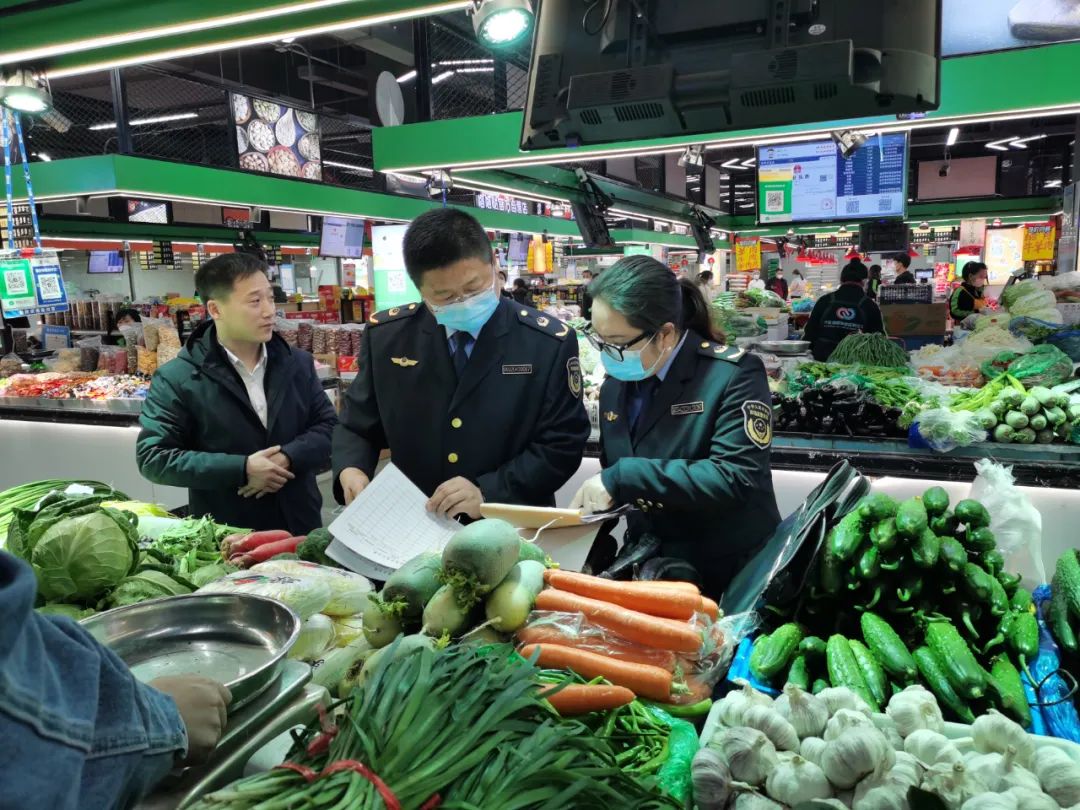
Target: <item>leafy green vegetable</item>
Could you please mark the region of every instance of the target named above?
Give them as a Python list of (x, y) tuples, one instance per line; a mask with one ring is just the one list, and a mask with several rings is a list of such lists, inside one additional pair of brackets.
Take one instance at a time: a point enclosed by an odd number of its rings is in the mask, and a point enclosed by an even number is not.
[(333, 567), (340, 567), (337, 563), (327, 556), (326, 550), (333, 538), (329, 531), (323, 527), (312, 531), (307, 535), (307, 539), (298, 546), (296, 552), (299, 559)]
[(163, 573), (153, 569), (145, 569), (124, 579), (109, 596), (107, 602), (110, 607), (116, 607), (138, 603), (150, 599), (190, 593), (192, 589)]
[(49, 615), (66, 616), (76, 621), (79, 621), (97, 612), (92, 608), (84, 608), (78, 605), (63, 603), (48, 603), (36, 609), (41, 614)]

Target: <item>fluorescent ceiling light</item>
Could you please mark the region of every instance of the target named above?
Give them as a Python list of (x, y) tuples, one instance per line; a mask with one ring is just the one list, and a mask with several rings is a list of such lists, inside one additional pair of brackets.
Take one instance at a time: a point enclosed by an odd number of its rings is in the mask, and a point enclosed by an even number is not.
[[(198, 112), (188, 112), (151, 117), (139, 119), (133, 119), (128, 122), (131, 126), (145, 125), (159, 123), (198, 118)], [(115, 129), (117, 126), (116, 122), (107, 122), (89, 126), (88, 129), (92, 131)]]
[(731, 159), (721, 164), (722, 168), (733, 169), (741, 168), (741, 160), (737, 158)]
[(1062, 180), (1052, 180), (1045, 183), (1044, 186), (1046, 188), (1054, 188), (1061, 187), (1063, 182)]
[(946, 146), (953, 146), (957, 141), (959, 137), (960, 131), (960, 127), (954, 127), (949, 131), (946, 142)]
[(415, 79), (417, 75), (417, 71), (414, 69), (407, 72), (396, 78), (397, 83), (405, 83)]
[(340, 168), (356, 172), (368, 176), (373, 176), (374, 170), (366, 167), (324, 159), (321, 165)]
[(751, 189), (754, 187), (750, 184), (736, 184), (734, 187), (737, 189)]
[(492, 65), (487, 67), (467, 67), (457, 68), (454, 72), (461, 74), (468, 73), (490, 73), (494, 72), (494, 68)]
[(998, 151), (1008, 151), (1009, 145), (1017, 139), (1015, 135), (1008, 138), (991, 142), (989, 142), (984, 146), (988, 149)]
[(52, 161), (51, 156), (43, 152), (38, 152), (40, 153), (35, 153), (36, 157), (40, 160), (44, 162), (48, 162)]
[(742, 163), (742, 167), (747, 168), (751, 168), (755, 166), (757, 161), (756, 157), (748, 159)]
[(53, 107), (51, 94), (46, 86), (39, 80), (37, 75), (28, 70), (20, 69), (5, 77), (0, 77), (0, 105), (18, 113), (38, 114), (48, 112)]
[(486, 65), (492, 65), (494, 61), (492, 58), (480, 58), (478, 59), (467, 59), (445, 60), (441, 60), (433, 63), (433, 67), (448, 66)]
[(1030, 142), (1041, 140), (1046, 138), (1047, 134), (1040, 134), (1038, 135), (1016, 139), (1009, 145), (1014, 148), (1027, 149), (1026, 144)]
[(431, 81), (431, 85), (435, 85), (439, 84), (453, 76), (455, 72), (454, 70), (448, 70), (433, 77)]

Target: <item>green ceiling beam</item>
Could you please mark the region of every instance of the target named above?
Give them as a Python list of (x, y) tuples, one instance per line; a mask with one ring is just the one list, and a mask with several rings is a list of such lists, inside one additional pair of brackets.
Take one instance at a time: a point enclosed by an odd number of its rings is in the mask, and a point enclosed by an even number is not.
[(415, 171), (427, 169), (502, 167), (533, 163), (571, 162), (598, 159), (613, 150), (624, 150), (625, 154), (679, 150), (689, 144), (738, 145), (770, 138), (851, 128), (865, 129), (940, 126), (950, 119), (977, 119), (1049, 109), (1080, 108), (1080, 100), (1069, 76), (1080, 76), (1080, 41), (948, 59), (942, 62), (942, 105), (921, 122), (898, 122), (895, 117), (875, 117), (714, 133), (705, 135), (640, 140), (575, 148), (523, 152), (518, 149), (523, 112), (413, 124), (373, 130), (375, 168), (382, 170)]
[[(130, 241), (165, 240), (177, 242), (204, 242), (231, 243), (235, 240), (236, 229), (188, 224), (172, 224), (132, 223), (59, 215), (44, 215), (41, 220), (41, 229), (44, 237), (59, 237), (88, 239), (121, 239)], [(284, 244), (317, 248), (320, 241), (319, 234), (295, 232), (253, 230), (253, 234), (262, 245), (279, 246)]]
[(59, 76), (83, 73), (111, 66), (143, 63), (187, 54), (208, 52), (279, 39), (378, 24), (394, 20), (464, 9), (467, 4), (464, 0), (326, 0), (313, 9), (311, 0), (281, 0), (269, 3), (253, 0), (155, 0), (139, 3), (122, 0), (82, 0), (59, 7), (47, 6), (3, 15), (3, 37), (0, 41), (0, 64), (25, 64), (45, 68), (49, 75)]
[[(39, 200), (64, 199), (82, 196), (125, 196), (177, 200), (220, 205), (254, 206), (306, 214), (345, 216), (378, 220), (409, 221), (426, 211), (439, 206), (435, 201), (330, 186), (278, 177), (119, 155), (108, 155), (32, 163), (32, 176), (35, 195)], [(491, 230), (537, 233), (547, 232), (554, 236), (580, 237), (577, 226), (570, 221), (461, 206)], [(21, 170), (13, 173), (15, 198), (25, 199), (26, 193)]]

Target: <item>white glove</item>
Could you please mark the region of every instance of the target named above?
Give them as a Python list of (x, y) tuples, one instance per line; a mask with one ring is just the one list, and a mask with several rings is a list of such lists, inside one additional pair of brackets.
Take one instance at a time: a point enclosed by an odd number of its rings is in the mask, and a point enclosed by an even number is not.
[(614, 505), (614, 500), (604, 487), (601, 476), (598, 474), (585, 482), (571, 501), (570, 508), (580, 510), (585, 514), (599, 513), (609, 511)]
[(970, 331), (974, 329), (979, 317), (977, 312), (966, 317), (961, 323), (962, 328)]

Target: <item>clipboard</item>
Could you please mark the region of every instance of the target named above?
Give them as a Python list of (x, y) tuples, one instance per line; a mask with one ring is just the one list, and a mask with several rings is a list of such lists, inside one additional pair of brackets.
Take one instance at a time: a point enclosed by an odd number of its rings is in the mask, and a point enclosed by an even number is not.
[(527, 506), (513, 504), (485, 503), (480, 506), (481, 515), (485, 518), (502, 519), (519, 528), (539, 530), (544, 529), (558, 529), (593, 525), (621, 517), (634, 509), (628, 505), (618, 509), (603, 513), (585, 514), (578, 510), (548, 507)]

